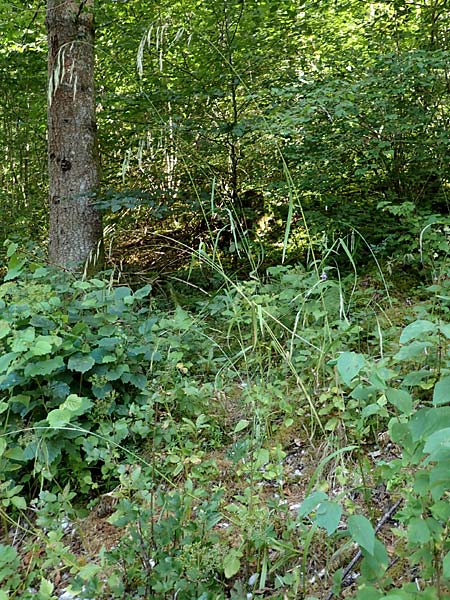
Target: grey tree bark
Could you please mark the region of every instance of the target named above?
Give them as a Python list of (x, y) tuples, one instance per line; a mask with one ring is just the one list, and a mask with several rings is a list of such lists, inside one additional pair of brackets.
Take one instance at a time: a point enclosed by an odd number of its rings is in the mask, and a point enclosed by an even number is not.
[(46, 20), (48, 43), (48, 158), (49, 180), (49, 262), (66, 269), (77, 270), (88, 264), (90, 271), (100, 267), (103, 261), (102, 228), (101, 215), (92, 203), (99, 185), (99, 161), (97, 149), (95, 107), (94, 70), (94, 35), (93, 0), (48, 0)]

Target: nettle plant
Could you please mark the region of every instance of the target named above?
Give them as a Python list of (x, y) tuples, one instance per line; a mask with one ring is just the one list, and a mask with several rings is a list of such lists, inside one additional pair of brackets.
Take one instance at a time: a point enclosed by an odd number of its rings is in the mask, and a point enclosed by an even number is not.
[[(198, 416), (211, 388), (198, 379), (203, 376), (194, 369), (211, 358), (204, 351), (203, 337), (196, 334), (200, 327), (192, 331), (192, 318), (181, 308), (177, 308), (172, 318), (164, 317), (150, 304), (150, 284), (135, 291), (126, 286), (115, 286), (103, 279), (79, 280), (57, 274), (39, 265), (27, 265), (14, 243), (8, 247), (8, 270), (0, 290), (0, 409), (4, 425), (0, 443), (0, 471), (4, 480), (30, 487), (37, 480), (50, 481), (57, 475), (60, 483), (73, 482), (75, 488), (84, 492), (96, 487), (100, 478), (106, 481), (116, 470), (124, 440), (131, 451), (154, 434), (167, 411), (191, 419)], [(101, 469), (101, 477), (93, 477), (93, 472)]]

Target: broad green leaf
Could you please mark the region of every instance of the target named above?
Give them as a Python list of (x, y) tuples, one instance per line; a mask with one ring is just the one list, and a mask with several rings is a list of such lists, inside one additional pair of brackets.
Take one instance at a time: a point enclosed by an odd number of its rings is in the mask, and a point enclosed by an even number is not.
[(87, 412), (92, 406), (92, 400), (86, 397), (81, 397), (75, 394), (70, 394), (64, 402), (60, 407), (60, 409), (67, 410), (74, 416), (78, 416)]
[(90, 283), (95, 287), (98, 289), (102, 289), (106, 287), (106, 282), (95, 278), (91, 279), (90, 278)]
[(94, 366), (95, 362), (94, 358), (88, 354), (77, 353), (69, 358), (68, 364), (68, 368), (73, 371), (84, 373), (90, 370)]
[(409, 423), (409, 427), (414, 441), (427, 440), (431, 434), (447, 427), (450, 428), (450, 406), (441, 406), (443, 407), (424, 408), (419, 410), (414, 414)]
[(450, 490), (450, 453), (447, 451), (446, 453), (431, 470), (429, 474), (429, 491), (434, 501), (438, 501), (446, 493)]
[(298, 510), (299, 517), (303, 517), (309, 514), (314, 511), (321, 502), (328, 500), (328, 497), (326, 493), (322, 491), (315, 491), (306, 498), (301, 504)]
[(58, 428), (63, 427), (69, 423), (71, 418), (74, 415), (69, 410), (65, 409), (54, 409), (47, 414), (47, 421), (51, 427)]
[(35, 337), (35, 329), (32, 327), (27, 327), (27, 328), (16, 332), (10, 349), (14, 352), (22, 352), (28, 350), (31, 346), (34, 341)]
[(12, 242), (8, 245), (6, 253), (7, 258), (11, 258), (12, 255), (16, 252), (18, 248), (18, 244), (14, 242)]
[(36, 340), (31, 350), (32, 355), (37, 356), (42, 356), (48, 354), (52, 351), (52, 344), (50, 343), (46, 340), (40, 339), (42, 340)]
[(405, 376), (403, 380), (402, 385), (406, 387), (413, 387), (418, 385), (425, 379), (429, 379), (431, 374), (429, 370), (425, 369), (416, 371), (412, 371)]
[(410, 415), (412, 411), (413, 405), (413, 401), (411, 395), (405, 390), (398, 389), (394, 388), (388, 388), (385, 393), (386, 396), (389, 402), (399, 410), (402, 414)]
[(11, 327), (9, 323), (8, 322), (4, 320), (0, 320), (0, 339), (2, 339), (7, 336), (10, 332), (11, 331)]
[(425, 355), (425, 351), (429, 348), (433, 348), (433, 344), (431, 342), (421, 341), (416, 340), (407, 345), (402, 347), (394, 356), (395, 359), (400, 361), (413, 359), (420, 355)]
[(73, 284), (73, 288), (78, 289), (84, 290), (84, 291), (92, 288), (92, 284), (91, 286), (90, 282), (86, 281), (82, 280), (84, 281), (75, 281)]
[(82, 405), (83, 401), (83, 398), (75, 394), (70, 394), (65, 401), (61, 407), (62, 408), (69, 410), (70, 412), (74, 412), (78, 410)]
[(342, 514), (342, 506), (332, 501), (325, 500), (318, 505), (316, 512), (316, 518), (315, 518), (317, 525), (325, 529), (329, 535), (333, 534), (337, 529), (339, 525)]
[(244, 419), (243, 419), (238, 422), (233, 431), (234, 435), (235, 434), (247, 428), (250, 422), (248, 420)]
[(61, 355), (50, 359), (28, 364), (24, 370), (24, 375), (27, 377), (33, 377), (37, 375), (48, 375), (59, 369), (64, 366), (64, 361)]
[(427, 334), (434, 333), (437, 329), (437, 325), (431, 321), (418, 319), (404, 328), (401, 334), (400, 339), (400, 343), (404, 344), (408, 342), (413, 339), (415, 339), (426, 333)]
[(237, 574), (240, 570), (241, 564), (240, 558), (242, 557), (242, 553), (237, 550), (231, 550), (228, 554), (224, 556), (223, 560), (223, 564), (224, 572), (226, 578), (230, 578)]
[(4, 278), (4, 282), (10, 281), (16, 278), (20, 274), (22, 269), (26, 262), (26, 258), (20, 258), (14, 255), (13, 255), (10, 260), (8, 264), (8, 270)]
[(0, 567), (6, 564), (14, 562), (18, 555), (16, 550), (12, 547), (8, 545), (0, 544)]
[(119, 301), (132, 296), (132, 291), (129, 287), (125, 286), (120, 286), (116, 288), (114, 288), (114, 293), (113, 291), (114, 296), (114, 300), (119, 300)]
[(121, 380), (125, 383), (130, 383), (138, 389), (143, 390), (146, 388), (148, 381), (146, 376), (141, 374), (124, 373), (121, 377)]
[(441, 324), (440, 326), (440, 330), (449, 340), (450, 338), (450, 323), (445, 323), (447, 324)]
[(98, 347), (104, 348), (108, 350), (113, 350), (115, 349), (117, 345), (121, 343), (121, 338), (117, 337), (104, 337), (100, 339), (99, 339), (97, 343)]
[(177, 306), (171, 324), (174, 327), (181, 330), (189, 330), (192, 326), (193, 322), (188, 312), (183, 309), (179, 306)]
[(255, 468), (259, 468), (269, 463), (270, 459), (270, 457), (269, 450), (265, 448), (260, 448), (255, 454)]
[(46, 600), (46, 599), (50, 600), (51, 597), (54, 589), (54, 586), (51, 582), (44, 578), (42, 578), (40, 583), (39, 592), (39, 600)]
[(417, 544), (424, 544), (431, 540), (431, 533), (429, 528), (426, 522), (422, 519), (417, 517), (412, 517), (409, 522), (407, 527), (408, 535), (408, 539), (410, 543)]
[(378, 539), (375, 539), (374, 551), (372, 555), (363, 549), (364, 559), (361, 565), (361, 575), (367, 580), (375, 581), (380, 579), (381, 575), (385, 572), (389, 564), (389, 557), (385, 547)]
[[(450, 503), (446, 500), (439, 500), (433, 504), (430, 508), (430, 510), (434, 518), (447, 522), (450, 520)], [(450, 472), (449, 475), (450, 477)]]
[(442, 563), (443, 570), (443, 574), (445, 578), (450, 579), (450, 550), (445, 556)]
[(369, 520), (362, 515), (351, 515), (348, 520), (348, 530), (353, 540), (362, 548), (366, 550), (369, 554), (373, 555), (375, 543), (375, 532), (373, 527)]
[(385, 595), (378, 589), (365, 583), (361, 585), (361, 586), (356, 596), (355, 595), (355, 600), (385, 600)]
[(11, 499), (11, 503), (17, 508), (21, 510), (25, 510), (27, 508), (27, 504), (25, 498), (21, 496), (13, 496)]
[(0, 437), (0, 456), (2, 456), (6, 449), (7, 445), (6, 439), (4, 437)]
[(450, 429), (449, 427), (436, 431), (429, 436), (424, 446), (424, 453), (430, 454), (429, 460), (431, 461), (438, 460), (449, 455), (450, 455)]
[(156, 324), (157, 320), (155, 317), (144, 320), (141, 324), (138, 330), (141, 335), (146, 335), (150, 333), (153, 327)]
[(137, 290), (134, 294), (134, 298), (137, 299), (142, 299), (149, 295), (152, 289), (152, 285), (148, 284), (143, 287)]
[(89, 563), (80, 568), (80, 569), (77, 574), (80, 577), (85, 580), (90, 580), (99, 572), (101, 568), (100, 565), (95, 564), (93, 563)]
[(450, 376), (447, 376), (438, 381), (435, 386), (433, 394), (433, 405), (438, 406), (449, 403), (450, 401)]
[(9, 366), (16, 357), (19, 356), (19, 352), (8, 352), (2, 356), (0, 356), (0, 373), (7, 370)]
[(110, 381), (115, 381), (119, 379), (125, 373), (129, 373), (130, 369), (128, 364), (120, 364), (115, 366), (115, 368), (107, 370), (104, 374), (104, 377), (108, 379)]
[(364, 419), (375, 414), (380, 414), (378, 413), (382, 412), (386, 413), (386, 409), (375, 403), (373, 403), (364, 407), (362, 411), (361, 412), (361, 417)]
[(363, 355), (352, 352), (343, 352), (339, 357), (336, 364), (338, 372), (342, 379), (346, 385), (350, 385), (352, 380), (355, 378), (364, 366), (365, 360)]
[(12, 447), (14, 448), (10, 448), (4, 453), (5, 457), (11, 460), (18, 462), (24, 462), (28, 459), (25, 458), (24, 451), (22, 448), (18, 447)]

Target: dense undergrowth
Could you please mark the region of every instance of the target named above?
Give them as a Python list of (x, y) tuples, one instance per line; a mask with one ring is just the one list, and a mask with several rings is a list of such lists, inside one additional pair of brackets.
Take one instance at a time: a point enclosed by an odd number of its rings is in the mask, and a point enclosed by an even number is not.
[[(190, 285), (188, 302), (179, 289), (171, 293), (172, 306), (148, 284), (134, 289), (121, 283), (113, 272), (90, 280), (57, 273), (12, 243), (7, 244), (6, 273), (0, 290), (1, 494), (0, 598), (148, 598), (207, 599), (356, 597), (361, 600), (449, 598), (450, 564), (450, 442), (450, 381), (449, 340), (450, 274), (446, 233), (443, 229), (439, 248), (421, 246), (423, 284), (405, 295), (381, 269), (360, 279), (344, 243), (340, 251), (348, 260), (350, 275), (339, 269), (332, 253), (310, 266), (271, 266), (264, 277), (234, 281), (202, 250), (193, 258), (222, 282), (212, 294)], [(95, 552), (86, 541), (94, 518), (108, 526), (108, 536), (99, 533)]]

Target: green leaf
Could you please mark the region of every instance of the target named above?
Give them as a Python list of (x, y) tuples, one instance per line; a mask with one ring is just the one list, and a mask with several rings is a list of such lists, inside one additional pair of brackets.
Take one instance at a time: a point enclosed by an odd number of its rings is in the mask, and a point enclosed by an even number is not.
[(433, 405), (438, 406), (449, 403), (450, 401), (450, 376), (447, 376), (438, 381), (435, 386), (433, 394)]
[(353, 540), (362, 548), (366, 550), (369, 554), (373, 555), (375, 544), (375, 532), (372, 525), (368, 519), (362, 515), (351, 515), (348, 520), (348, 530)]
[(300, 518), (305, 516), (309, 514), (314, 511), (321, 502), (328, 500), (328, 497), (326, 493), (322, 491), (315, 491), (306, 498), (301, 504), (298, 510), (298, 515)]
[(387, 569), (389, 562), (389, 557), (385, 547), (378, 539), (375, 538), (374, 553), (370, 554), (363, 550), (364, 559), (361, 565), (361, 574), (364, 580), (370, 580), (375, 581), (380, 580), (380, 578)]
[(318, 505), (316, 512), (316, 521), (317, 525), (325, 529), (329, 536), (336, 531), (339, 525), (342, 514), (342, 506), (332, 501), (325, 500)]
[(153, 317), (145, 320), (141, 323), (138, 329), (139, 333), (143, 335), (146, 335), (150, 333), (153, 327), (156, 323), (157, 319)]
[(76, 394), (70, 394), (65, 401), (61, 407), (66, 409), (72, 412), (76, 412), (82, 405), (84, 399)]
[(120, 286), (116, 288), (114, 288), (114, 300), (119, 301), (132, 296), (132, 291), (129, 287), (125, 286)]
[(426, 522), (422, 518), (414, 517), (409, 520), (407, 531), (408, 533), (408, 539), (410, 543), (421, 545), (427, 543), (431, 538), (431, 533), (429, 528)]
[(152, 285), (148, 284), (143, 287), (137, 290), (134, 294), (134, 298), (137, 299), (142, 299), (149, 295), (152, 289)]
[(441, 520), (446, 522), (450, 520), (450, 503), (446, 500), (439, 500), (432, 505), (431, 504), (430, 510), (434, 518)]
[(270, 461), (270, 455), (269, 450), (265, 448), (262, 448), (255, 452), (255, 468), (259, 468), (269, 463)]
[(71, 356), (68, 362), (68, 368), (73, 371), (84, 373), (90, 370), (94, 366), (95, 362), (94, 358), (86, 354), (78, 353), (72, 356)]
[(410, 415), (412, 411), (413, 405), (413, 401), (411, 395), (405, 390), (398, 389), (394, 388), (388, 388), (385, 393), (386, 396), (389, 402), (399, 410), (402, 414)]
[(20, 496), (13, 496), (11, 499), (11, 503), (17, 508), (21, 510), (25, 510), (27, 508), (27, 504), (25, 498)]
[(413, 359), (420, 355), (425, 355), (426, 350), (433, 347), (433, 344), (431, 342), (421, 341), (416, 340), (406, 346), (402, 347), (394, 356), (395, 359), (400, 361)]
[(449, 340), (450, 338), (450, 323), (445, 323), (447, 324), (441, 324), (440, 326), (440, 330)]
[(0, 456), (2, 456), (5, 451), (7, 447), (7, 443), (5, 438), (4, 437), (0, 437)]
[(31, 350), (32, 355), (37, 356), (42, 356), (50, 353), (52, 349), (52, 344), (50, 343), (46, 340), (42, 339), (38, 339), (34, 344)]
[(3, 372), (7, 371), (7, 370), (11, 363), (19, 354), (18, 352), (10, 352), (0, 356), (0, 373)]
[(17, 551), (12, 547), (4, 544), (0, 544), (0, 567), (6, 564), (14, 562), (18, 556)]
[(249, 423), (249, 421), (245, 419), (243, 419), (238, 422), (233, 431), (234, 434), (238, 433), (248, 427)]
[(85, 397), (81, 397), (76, 394), (70, 394), (63, 403), (60, 407), (60, 409), (69, 411), (74, 416), (78, 416), (85, 413), (92, 407), (93, 403), (89, 398)]
[(4, 282), (10, 281), (14, 279), (20, 275), (22, 269), (26, 262), (26, 258), (20, 258), (15, 255), (13, 255), (10, 260), (8, 264), (8, 271), (4, 278)]
[(339, 357), (336, 364), (338, 372), (342, 379), (346, 385), (350, 385), (354, 377), (356, 377), (363, 367), (365, 363), (365, 360), (363, 355), (352, 352), (343, 352)]
[(33, 377), (37, 375), (48, 375), (59, 369), (64, 366), (64, 361), (61, 355), (53, 358), (46, 360), (28, 364), (24, 370), (24, 375), (27, 377)]
[(46, 600), (51, 598), (54, 589), (54, 585), (51, 582), (44, 578), (42, 578), (40, 583), (39, 592), (38, 596), (39, 600)]
[(445, 578), (450, 579), (450, 550), (445, 556), (442, 563), (443, 570), (443, 574)]
[(228, 554), (224, 556), (223, 561), (223, 565), (225, 577), (228, 579), (232, 577), (238, 573), (240, 569), (241, 565), (240, 559), (242, 556), (242, 552), (232, 549)]
[(413, 339), (417, 338), (421, 336), (425, 333), (434, 333), (437, 329), (437, 325), (427, 320), (422, 320), (418, 319), (404, 328), (400, 337), (400, 343), (404, 344), (408, 342)]
[(84, 580), (91, 580), (101, 569), (100, 565), (98, 565), (93, 563), (89, 563), (80, 568), (77, 575), (83, 579)]
[(10, 325), (7, 321), (3, 320), (0, 320), (0, 339), (2, 339), (5, 337), (10, 333), (11, 329)]
[(62, 409), (58, 408), (60, 409), (55, 409), (51, 411), (47, 414), (47, 422), (49, 423), (50, 427), (59, 428), (63, 427), (69, 423), (71, 418), (74, 415), (68, 409)]
[(436, 431), (429, 436), (425, 443), (423, 452), (429, 454), (430, 454), (429, 461), (433, 461), (441, 459), (449, 455), (450, 453), (450, 428), (445, 428), (440, 430)]
[(12, 255), (16, 252), (18, 248), (18, 244), (14, 242), (11, 242), (8, 246), (6, 253), (7, 258), (11, 258)]

